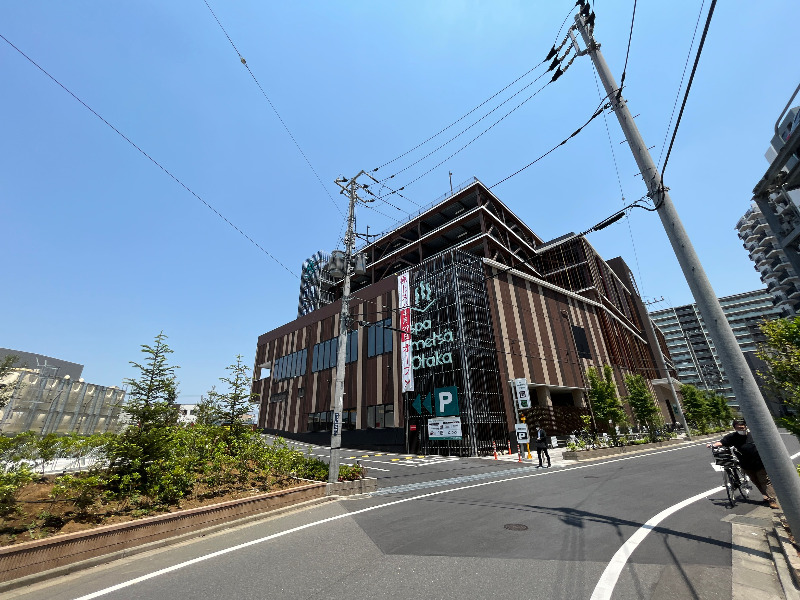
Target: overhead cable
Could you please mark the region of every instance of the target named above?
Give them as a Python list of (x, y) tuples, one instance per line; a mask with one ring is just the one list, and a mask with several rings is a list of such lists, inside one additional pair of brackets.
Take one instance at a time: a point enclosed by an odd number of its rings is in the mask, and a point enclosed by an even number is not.
[(113, 125), (93, 109), (42, 67), (1, 34), (1, 38), (32, 64), (76, 100), (155, 165), (225, 222), (294, 277), (299, 278), (297, 274), (290, 269), (223, 215), (210, 204), (191, 189), (173, 174)]
[(420, 158), (392, 174), (380, 180), (379, 183), (382, 183), (400, 174), (413, 167), (437, 152), (455, 140), (510, 101), (518, 95), (546, 76), (550, 69), (548, 69), (508, 98), (486, 113), (477, 120), (443, 143)]
[(716, 0), (712, 0), (703, 32), (690, 76), (684, 96), (677, 120), (661, 172), (662, 181), (676, 136), (679, 127), (699, 61), (704, 45), (705, 41), (716, 4)]
[(668, 125), (659, 155), (657, 163), (660, 163), (666, 144), (672, 124), (676, 107), (680, 97), (680, 92), (683, 86), (683, 83), (690, 58), (700, 20), (702, 16), (705, 0), (702, 0), (700, 9), (699, 9), (690, 45), (685, 62), (678, 90), (676, 95)]
[(241, 63), (246, 69), (282, 125), (299, 152), (333, 204), (340, 216), (345, 217), (343, 212), (330, 193), (312, 164), (283, 119), (260, 83), (248, 65), (245, 59), (241, 54), (210, 6), (207, 0), (203, 0), (239, 58)]
[(630, 29), (625, 61), (623, 71), (620, 82), (620, 89), (624, 86), (629, 55), (633, 31), (634, 27), (636, 8), (637, 4), (637, 0), (634, 0)]
[(374, 168), (372, 172), (376, 172), (380, 169), (404, 157), (437, 137), (455, 125), (486, 104), (519, 81), (527, 76), (547, 61), (548, 57), (491, 96), (453, 122), (448, 125), (435, 134), (393, 159), (386, 162), (378, 167)]
[(556, 149), (565, 144), (572, 138), (579, 134), (588, 124), (601, 114), (602, 114), (605, 109), (609, 107), (609, 104), (605, 104), (597, 109), (591, 117), (581, 126), (561, 142), (523, 167), (489, 187), (488, 189), (492, 189), (517, 175), (538, 162), (556, 150)]

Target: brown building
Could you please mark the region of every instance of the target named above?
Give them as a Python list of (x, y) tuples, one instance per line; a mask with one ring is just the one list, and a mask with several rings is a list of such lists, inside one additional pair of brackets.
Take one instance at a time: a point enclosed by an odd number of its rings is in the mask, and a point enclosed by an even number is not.
[[(343, 445), (469, 455), (489, 454), (493, 443), (504, 447), (509, 439), (515, 445), (514, 426), (517, 420), (512, 381), (525, 378), (533, 406), (522, 411), (530, 420), (541, 420), (550, 434), (565, 435), (582, 426), (580, 417), (588, 414), (585, 372), (589, 366), (612, 365), (621, 395), (625, 395), (624, 374), (641, 373), (651, 383), (667, 421), (674, 421), (664, 385), (667, 374), (657, 372), (650, 345), (656, 341), (648, 339), (643, 319), (648, 318), (627, 265), (619, 258), (605, 262), (583, 237), (572, 234), (544, 243), (477, 179), (362, 249), (368, 259), (367, 274), (353, 277), (345, 379)], [(260, 426), (271, 432), (325, 443), (330, 434), (341, 303), (337, 300), (259, 337), (255, 365), (253, 391), (261, 396)], [(411, 275), (414, 392), (401, 392), (397, 274)], [(460, 421), (460, 440), (431, 439), (428, 420), (447, 417)]]

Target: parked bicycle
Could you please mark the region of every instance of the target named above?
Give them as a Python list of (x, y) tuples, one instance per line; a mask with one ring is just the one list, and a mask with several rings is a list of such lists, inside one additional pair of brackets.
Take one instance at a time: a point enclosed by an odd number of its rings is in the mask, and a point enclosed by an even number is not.
[(734, 449), (722, 446), (720, 447), (712, 447), (712, 453), (715, 460), (715, 464), (723, 468), (723, 480), (727, 495), (732, 509), (735, 505), (735, 492), (738, 492), (742, 499), (746, 501), (749, 497), (752, 488), (752, 484), (747, 476), (742, 470)]

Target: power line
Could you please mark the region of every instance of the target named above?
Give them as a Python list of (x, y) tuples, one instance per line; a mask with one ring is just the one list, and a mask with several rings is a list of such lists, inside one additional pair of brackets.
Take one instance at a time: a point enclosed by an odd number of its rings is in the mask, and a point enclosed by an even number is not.
[(699, 10), (689, 49), (687, 55), (679, 86), (673, 106), (671, 115), (662, 145), (657, 163), (660, 163), (667, 140), (669, 136), (669, 132), (671, 127), (678, 101), (680, 97), (680, 92), (682, 88), (685, 75), (691, 55), (691, 51), (694, 45), (694, 42), (704, 6), (705, 0), (702, 0), (700, 9)]
[(411, 168), (429, 157), (461, 136), (483, 120), (488, 117), (511, 100), (545, 76), (548, 72), (547, 70), (531, 82), (526, 85), (477, 120), (443, 143), (425, 155), (389, 176), (383, 178), (380, 182), (382, 183)]
[[(472, 144), (505, 119), (551, 84), (553, 80), (546, 83), (530, 96), (508, 112), (460, 148), (423, 173), (399, 188), (401, 190), (413, 184), (429, 174), (446, 162), (453, 158)], [(390, 193), (386, 195), (392, 195), (392, 191)]]
[(339, 214), (344, 218), (344, 214), (330, 193), (285, 122), (268, 96), (260, 83), (250, 68), (212, 9), (207, 0), (203, 0), (222, 31), (239, 57), (241, 62), (244, 66), (268, 103), (298, 150), (331, 201)]
[(488, 189), (492, 189), (517, 175), (538, 162), (556, 150), (556, 149), (565, 144), (572, 138), (579, 134), (589, 123), (602, 113), (610, 105), (606, 104), (597, 109), (593, 115), (582, 125), (565, 139), (537, 158), (508, 176), (489, 187)]
[(716, 4), (716, 0), (712, 0), (703, 32), (693, 66), (679, 113), (679, 114), (661, 172), (661, 177), (663, 182), (664, 175), (676, 136), (679, 127), (699, 61)]
[(104, 123), (182, 187), (191, 194), (224, 221), (294, 277), (299, 278), (297, 274), (292, 271), (285, 265), (224, 216), (146, 152), (66, 87), (42, 67), (1, 34), (1, 38), (32, 64)]
[(624, 85), (625, 81), (627, 67), (631, 43), (633, 30), (634, 30), (635, 14), (636, 12), (637, 0), (634, 0), (633, 10), (632, 15), (628, 42), (625, 61), (623, 71), (620, 82), (618, 94), (621, 94), (621, 90)]
[(540, 66), (545, 63), (547, 58), (535, 66), (491, 96), (462, 116), (422, 142), (395, 158), (386, 162), (373, 170), (372, 172), (376, 172), (380, 169), (404, 157), (437, 137), (495, 98), (497, 96), (512, 86), (535, 70)]

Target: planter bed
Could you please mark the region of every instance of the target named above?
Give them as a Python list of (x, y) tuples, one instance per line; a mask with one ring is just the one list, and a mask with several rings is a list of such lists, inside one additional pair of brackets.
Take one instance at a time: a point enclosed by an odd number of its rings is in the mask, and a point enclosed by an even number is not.
[[(336, 483), (328, 489), (328, 484), (322, 482), (197, 508), (165, 514), (78, 532), (58, 535), (48, 538), (0, 548), (0, 582), (8, 582), (24, 577), (26, 583), (32, 583), (30, 576), (57, 569), (51, 575), (59, 575), (152, 548), (154, 543), (176, 537), (185, 538), (188, 534), (241, 519), (252, 517), (304, 502), (323, 499), (329, 495), (345, 495), (360, 493), (362, 481)], [(0, 593), (18, 585), (0, 585)]]
[[(660, 447), (671, 446), (686, 442), (684, 439), (672, 439), (667, 441), (616, 447), (610, 447), (590, 450), (564, 451), (563, 456), (564, 460), (573, 460), (578, 461), (617, 455), (634, 453), (649, 450)], [(712, 437), (707, 439), (719, 439), (722, 436)], [(702, 439), (706, 439), (705, 435)], [(695, 440), (700, 438), (692, 438)]]

